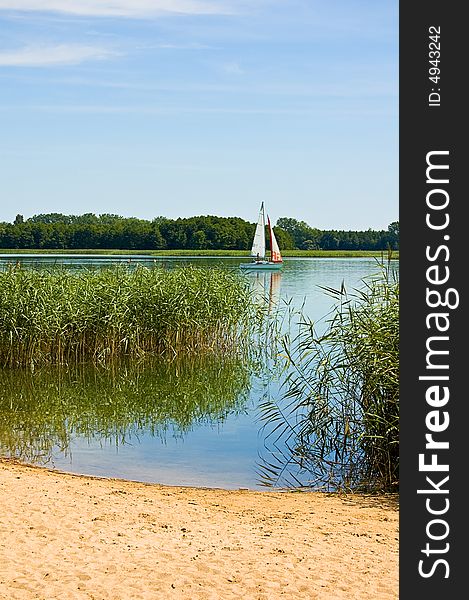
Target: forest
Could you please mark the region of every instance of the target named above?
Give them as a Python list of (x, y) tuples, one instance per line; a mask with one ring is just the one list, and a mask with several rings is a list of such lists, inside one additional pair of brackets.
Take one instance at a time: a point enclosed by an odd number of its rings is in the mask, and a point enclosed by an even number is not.
[[(148, 220), (109, 214), (66, 215), (58, 213), (36, 214), (26, 219), (18, 213), (13, 223), (0, 222), (0, 249), (101, 249), (156, 250), (249, 250), (251, 246), (255, 225), (238, 217), (198, 216), (186, 218), (171, 219), (161, 216)], [(274, 229), (281, 250), (399, 250), (399, 221), (391, 223), (386, 230), (377, 231), (369, 229), (364, 231), (322, 230), (312, 227), (304, 221), (283, 217), (278, 219)]]

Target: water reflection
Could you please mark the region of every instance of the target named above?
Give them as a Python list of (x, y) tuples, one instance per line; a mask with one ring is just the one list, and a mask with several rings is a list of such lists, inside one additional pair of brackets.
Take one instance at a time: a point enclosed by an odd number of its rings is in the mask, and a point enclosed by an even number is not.
[[(171, 363), (154, 360), (143, 363), (115, 363), (107, 369), (81, 366), (66, 369), (50, 368), (34, 372), (0, 369), (0, 454), (15, 456), (25, 461), (52, 464), (59, 468), (88, 474), (120, 477), (178, 485), (203, 485), (228, 488), (247, 487), (260, 489), (258, 463), (260, 453), (271, 464), (273, 453), (286, 466), (290, 456), (284, 443), (277, 440), (275, 420), (263, 431), (258, 407), (268, 399), (280, 400), (287, 373), (273, 370), (268, 337), (258, 339), (264, 354), (253, 373), (253, 364), (237, 357), (180, 359)], [(289, 328), (287, 307), (302, 309), (322, 333), (323, 318), (330, 313), (333, 302), (322, 288), (339, 289), (344, 281), (348, 290), (361, 286), (362, 280), (378, 271), (375, 259), (320, 259), (288, 258), (280, 272), (250, 272), (245, 274), (260, 297), (266, 299), (270, 310), (283, 330)], [(73, 268), (106, 266), (115, 262), (127, 262), (129, 257), (90, 257), (64, 256), (9, 256), (0, 257), (0, 268), (5, 268), (5, 263), (20, 260), (25, 267), (51, 266), (54, 262)], [(207, 258), (158, 257), (156, 265), (168, 268), (185, 264), (195, 264), (209, 268), (219, 266), (239, 271), (240, 257)], [(138, 264), (153, 265), (153, 257), (131, 256), (130, 269)]]
[(245, 275), (251, 283), (252, 290), (257, 298), (267, 303), (269, 313), (273, 312), (279, 307), (281, 296), (281, 280), (282, 274), (277, 271), (257, 271), (247, 271)]
[(163, 443), (169, 437), (182, 437), (194, 427), (209, 423), (222, 423), (228, 416), (242, 413), (249, 395), (251, 368), (243, 358), (207, 357), (177, 359), (172, 361), (154, 360), (141, 362), (113, 363), (105, 368), (82, 365), (66, 368), (50, 367), (35, 371), (2, 369), (0, 381), (0, 453), (30, 462), (47, 463), (56, 451), (67, 456), (73, 439), (80, 437), (97, 446), (105, 442), (121, 446), (143, 436), (159, 437)]

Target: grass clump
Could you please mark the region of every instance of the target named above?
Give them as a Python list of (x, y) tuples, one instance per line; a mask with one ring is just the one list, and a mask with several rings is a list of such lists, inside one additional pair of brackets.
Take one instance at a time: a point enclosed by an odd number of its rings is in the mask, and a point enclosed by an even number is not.
[(288, 372), (283, 387), (282, 403), (268, 400), (262, 405), (262, 418), (271, 428), (270, 439), (275, 450), (263, 466), (264, 484), (269, 485), (283, 478), (295, 485), (303, 485), (307, 473), (308, 487), (327, 489), (396, 491), (399, 480), (399, 283), (390, 273), (389, 269), (383, 267), (382, 275), (364, 281), (364, 287), (349, 295), (346, 290), (326, 290), (337, 302), (326, 324), (325, 333), (317, 335), (314, 323), (303, 320), (297, 337), (293, 341), (285, 335), (283, 343)]
[(12, 366), (48, 363), (70, 363), (89, 359), (100, 360), (124, 355), (141, 356), (147, 353), (157, 354), (229, 350), (246, 339), (245, 331), (249, 326), (254, 310), (248, 286), (237, 274), (221, 269), (203, 269), (190, 266), (168, 270), (142, 267), (134, 269), (119, 266), (104, 269), (72, 271), (58, 266), (48, 270), (33, 270), (12, 267), (0, 272), (0, 365)]

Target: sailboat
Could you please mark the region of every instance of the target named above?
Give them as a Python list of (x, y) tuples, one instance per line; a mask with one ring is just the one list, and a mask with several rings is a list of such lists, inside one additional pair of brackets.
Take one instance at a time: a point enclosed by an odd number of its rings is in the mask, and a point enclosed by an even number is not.
[(266, 260), (266, 242), (265, 229), (266, 225), (265, 218), (264, 204), (262, 201), (250, 255), (256, 259), (249, 263), (241, 263), (240, 267), (245, 269), (256, 270), (262, 269), (277, 270), (282, 267), (283, 261), (278, 244), (271, 225), (269, 216), (267, 214), (267, 222), (269, 231), (270, 245), (270, 260)]

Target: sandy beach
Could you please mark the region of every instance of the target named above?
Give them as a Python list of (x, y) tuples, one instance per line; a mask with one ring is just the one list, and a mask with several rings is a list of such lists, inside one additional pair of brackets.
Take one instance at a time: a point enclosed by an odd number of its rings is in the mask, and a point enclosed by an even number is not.
[(2, 460), (0, 464), (0, 598), (5, 600), (26, 599), (54, 600), (59, 599), (127, 600), (152, 599), (274, 600), (278, 598), (293, 599), (348, 599), (385, 600), (398, 598), (398, 499), (392, 496), (346, 495), (299, 492), (263, 492), (173, 487), (72, 475)]

